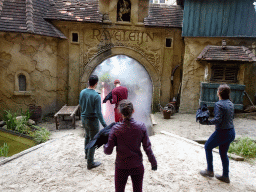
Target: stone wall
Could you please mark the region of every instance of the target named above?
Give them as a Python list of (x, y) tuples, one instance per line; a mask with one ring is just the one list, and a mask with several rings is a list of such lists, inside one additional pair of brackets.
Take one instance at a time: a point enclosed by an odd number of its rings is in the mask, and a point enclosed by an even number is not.
[[(185, 51), (183, 67), (183, 75), (182, 84), (181, 99), (180, 112), (185, 113), (192, 113), (196, 112), (197, 108), (199, 107), (200, 89), (200, 82), (206, 81), (208, 77), (205, 77), (205, 65), (195, 60), (198, 56), (207, 45), (216, 45), (221, 46), (222, 40), (224, 38), (191, 38), (187, 37), (184, 39), (185, 45)], [(238, 79), (238, 83), (246, 85), (246, 91), (250, 96), (252, 100), (256, 92), (256, 83), (255, 85), (256, 80), (255, 71), (256, 67), (255, 63), (246, 63), (240, 66), (240, 73)], [(256, 39), (244, 38), (225, 38), (226, 42), (227, 42), (227, 46), (243, 46), (247, 47), (253, 51), (253, 44), (255, 44)], [(249, 100), (244, 96), (244, 106), (247, 106), (249, 104)], [(244, 74), (241, 74), (241, 71), (244, 71)]]
[[(80, 91), (87, 86), (88, 79), (90, 75), (97, 66), (106, 59), (119, 54), (128, 56), (136, 60), (145, 67), (151, 78), (153, 86), (153, 95), (152, 106), (153, 110), (158, 110), (159, 102), (163, 105), (167, 104), (178, 90), (180, 82), (179, 72), (182, 68), (182, 60), (184, 47), (181, 35), (181, 29), (149, 28), (142, 26), (133, 27), (121, 24), (117, 26), (113, 25), (91, 24), (87, 23), (83, 24), (68, 22), (56, 22), (55, 24), (65, 35), (69, 39), (59, 39), (28, 34), (10, 33), (1, 33), (0, 36), (0, 76), (1, 80), (0, 89), (0, 103), (1, 113), (5, 110), (17, 111), (19, 109), (27, 110), (30, 103), (42, 107), (43, 114), (53, 113), (60, 109), (64, 104), (73, 105), (78, 105)], [(26, 91), (19, 91), (19, 83), (18, 78), (20, 74), (26, 75)], [(180, 66), (174, 77), (174, 85), (171, 84), (171, 75), (173, 68), (178, 65)], [(166, 37), (172, 39), (172, 47), (165, 48), (165, 41)], [(72, 42), (72, 33), (77, 33), (79, 38), (79, 42)]]
[[(153, 86), (153, 100), (152, 102), (154, 110), (158, 110), (157, 107), (160, 102), (163, 105), (167, 104), (171, 100), (175, 93), (177, 94), (180, 83), (180, 71), (182, 68), (182, 60), (184, 52), (184, 44), (181, 35), (181, 29), (151, 28), (147, 28), (142, 25), (122, 23), (93, 24), (83, 23), (57, 22), (53, 24), (58, 27), (69, 39), (65, 45), (60, 45), (63, 47), (63, 51), (69, 54), (65, 56), (69, 63), (69, 76), (68, 105), (77, 105), (80, 91), (86, 87), (90, 75), (97, 66), (110, 57), (117, 55), (126, 55), (136, 60), (145, 67), (151, 78)], [(179, 64), (180, 67), (175, 74), (174, 79), (174, 84), (171, 86), (171, 75), (173, 68)], [(165, 46), (166, 37), (172, 39), (172, 46), (167, 48)], [(72, 42), (72, 33), (77, 33), (79, 38), (78, 42)], [(64, 51), (64, 49), (68, 49), (68, 51)]]
[[(43, 114), (52, 113), (56, 111), (58, 103), (65, 103), (65, 94), (67, 86), (67, 68), (64, 63), (62, 58), (58, 56), (58, 39), (49, 37), (45, 37), (27, 34), (11, 33), (0, 33), (0, 109), (1, 117), (4, 110), (11, 110), (12, 112), (16, 112), (20, 110), (27, 111), (29, 104), (34, 104), (42, 107)], [(18, 79), (19, 75), (25, 75), (26, 79), (26, 91), (19, 91), (19, 81)]]

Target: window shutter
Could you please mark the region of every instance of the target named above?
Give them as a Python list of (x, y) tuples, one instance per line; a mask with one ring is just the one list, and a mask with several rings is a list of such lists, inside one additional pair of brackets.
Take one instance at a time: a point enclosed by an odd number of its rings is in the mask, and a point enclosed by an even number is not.
[(214, 81), (222, 81), (224, 74), (224, 67), (220, 65), (213, 65), (212, 70), (212, 76), (211, 80)]
[(223, 80), (230, 82), (235, 82), (237, 81), (237, 77), (238, 69), (236, 66), (227, 66), (225, 72), (225, 79)]
[(212, 67), (212, 72), (211, 81), (228, 82), (230, 82), (235, 83), (237, 80), (237, 76), (239, 68), (238, 65), (226, 64), (222, 65), (218, 64), (213, 64)]

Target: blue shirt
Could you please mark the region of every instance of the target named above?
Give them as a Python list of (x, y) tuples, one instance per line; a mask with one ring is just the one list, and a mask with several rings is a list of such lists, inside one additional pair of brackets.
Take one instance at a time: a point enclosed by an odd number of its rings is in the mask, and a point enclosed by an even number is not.
[(215, 103), (214, 112), (214, 118), (208, 121), (208, 124), (211, 125), (215, 125), (216, 130), (223, 129), (229, 129), (234, 128), (233, 120), (234, 116), (234, 106), (232, 102), (228, 99), (224, 100), (219, 100), (219, 101)]
[(103, 127), (105, 127), (107, 126), (103, 118), (103, 116), (101, 112), (101, 98), (99, 94), (93, 89), (83, 89), (80, 93), (79, 104), (81, 108), (81, 116), (85, 118), (97, 117), (100, 121)]

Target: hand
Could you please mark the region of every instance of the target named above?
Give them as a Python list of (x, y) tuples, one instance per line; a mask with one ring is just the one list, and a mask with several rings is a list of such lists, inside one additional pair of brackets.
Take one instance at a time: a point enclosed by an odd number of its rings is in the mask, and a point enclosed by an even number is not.
[(157, 165), (153, 166), (152, 165), (152, 170), (156, 171), (157, 169)]
[(201, 118), (199, 121), (200, 124), (204, 125), (208, 125), (208, 120), (204, 121), (206, 120), (203, 121)]

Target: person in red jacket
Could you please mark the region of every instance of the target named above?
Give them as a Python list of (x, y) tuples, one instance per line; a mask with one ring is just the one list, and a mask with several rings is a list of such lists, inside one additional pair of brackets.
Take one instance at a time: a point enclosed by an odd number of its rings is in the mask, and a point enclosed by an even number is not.
[(115, 122), (121, 122), (123, 119), (121, 114), (118, 109), (118, 105), (120, 101), (128, 98), (128, 89), (126, 87), (122, 86), (121, 85), (120, 81), (118, 79), (114, 81), (115, 88), (112, 91), (112, 102), (110, 103), (115, 104), (114, 113), (115, 111)]
[(128, 177), (130, 176), (133, 184), (133, 191), (138, 192), (142, 192), (143, 181), (144, 171), (143, 161), (141, 149), (141, 143), (151, 165), (152, 170), (157, 170), (157, 162), (155, 157), (151, 148), (151, 143), (147, 131), (147, 129), (144, 123), (134, 120), (132, 117), (133, 111), (134, 113), (133, 105), (130, 101), (126, 100), (122, 100), (119, 104), (120, 111), (123, 116), (124, 120), (120, 123), (115, 124), (112, 128), (109, 134), (108, 143), (104, 147), (104, 153), (108, 155), (112, 154), (114, 147), (116, 147), (115, 173), (115, 192), (124, 192)]

